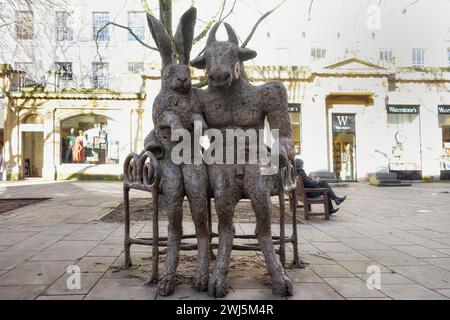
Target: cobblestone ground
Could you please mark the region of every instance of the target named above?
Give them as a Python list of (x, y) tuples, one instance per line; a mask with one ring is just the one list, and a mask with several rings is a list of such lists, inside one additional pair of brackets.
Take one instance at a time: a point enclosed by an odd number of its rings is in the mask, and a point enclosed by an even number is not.
[[(337, 215), (329, 221), (316, 218), (298, 226), (301, 259), (308, 263), (306, 269), (287, 271), (294, 283), (294, 296), (288, 299), (450, 299), (450, 184), (436, 183), (432, 184), (416, 184), (408, 188), (377, 188), (362, 184), (352, 184), (347, 188), (339, 188), (337, 193), (348, 194), (348, 198)], [(123, 260), (123, 226), (119, 224), (100, 222), (100, 218), (121, 202), (121, 183), (80, 182), (52, 182), (27, 181), (18, 183), (0, 183), (0, 199), (50, 197), (50, 200), (0, 214), (0, 299), (161, 299), (154, 286), (146, 287), (142, 283), (149, 270), (151, 251), (149, 247), (132, 247), (132, 253), (135, 267), (128, 271), (116, 271), (114, 267), (120, 266)], [(258, 273), (264, 265), (260, 255), (252, 252), (233, 252), (234, 264), (229, 276), (230, 292), (226, 299), (274, 299), (263, 271)], [(208, 299), (207, 293), (197, 293), (192, 290), (187, 279), (192, 272), (195, 261), (191, 253), (183, 253), (180, 274), (180, 283), (171, 299)], [(66, 283), (69, 275), (65, 270), (73, 264), (81, 268), (81, 289), (68, 290)], [(369, 266), (376, 266), (381, 272), (379, 289), (369, 289), (366, 284)], [(150, 222), (139, 222), (132, 225), (132, 235), (151, 236)], [(238, 223), (236, 229), (240, 233), (253, 233), (254, 224)], [(183, 227), (186, 233), (193, 231), (193, 224), (186, 220)], [(132, 193), (137, 197), (145, 197), (143, 193)], [(277, 226), (273, 224), (273, 233), (277, 233)], [(293, 255), (289, 246), (288, 255)], [(247, 264), (241, 261), (254, 261)]]

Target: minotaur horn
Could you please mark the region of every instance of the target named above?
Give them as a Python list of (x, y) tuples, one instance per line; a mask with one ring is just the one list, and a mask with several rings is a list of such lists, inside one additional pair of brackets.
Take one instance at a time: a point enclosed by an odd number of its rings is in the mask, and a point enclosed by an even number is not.
[(238, 38), (235, 32), (231, 26), (227, 23), (224, 23), (228, 36), (228, 41), (233, 42), (231, 43), (238, 45), (239, 47), (239, 43)]
[(216, 33), (220, 25), (220, 23), (216, 23), (212, 28), (209, 35), (207, 42), (207, 46), (217, 41), (216, 38)]

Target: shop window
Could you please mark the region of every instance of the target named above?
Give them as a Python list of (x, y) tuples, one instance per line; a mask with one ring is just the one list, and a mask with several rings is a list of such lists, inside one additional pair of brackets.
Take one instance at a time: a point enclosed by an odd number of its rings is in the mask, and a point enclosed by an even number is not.
[(447, 173), (450, 171), (450, 106), (446, 105), (447, 106), (439, 106), (439, 126), (442, 130), (442, 143), (441, 166), (441, 171), (447, 171), (445, 180), (450, 180), (450, 174)]
[(300, 154), (301, 150), (301, 115), (300, 108), (301, 108), (300, 104), (291, 103), (293, 104), (289, 104), (289, 113), (291, 125), (292, 133), (292, 138), (294, 143), (296, 154)]
[(421, 170), (420, 131), (420, 120), (418, 106), (389, 106), (389, 110), (393, 112), (388, 114), (388, 137), (391, 148), (391, 153), (389, 157), (389, 166), (392, 171), (416, 173), (416, 176), (421, 174)]
[(98, 164), (119, 164), (120, 141), (119, 137), (120, 129), (118, 124), (107, 117), (95, 115), (80, 115), (62, 121), (61, 126), (61, 163)]

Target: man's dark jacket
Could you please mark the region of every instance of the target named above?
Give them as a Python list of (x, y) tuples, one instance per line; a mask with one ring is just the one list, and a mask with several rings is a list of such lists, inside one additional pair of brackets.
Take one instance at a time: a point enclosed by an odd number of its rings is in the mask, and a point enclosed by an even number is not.
[(304, 187), (307, 188), (320, 188), (320, 187), (319, 183), (310, 178), (303, 169), (298, 169), (297, 167), (297, 176), (299, 176), (302, 178)]

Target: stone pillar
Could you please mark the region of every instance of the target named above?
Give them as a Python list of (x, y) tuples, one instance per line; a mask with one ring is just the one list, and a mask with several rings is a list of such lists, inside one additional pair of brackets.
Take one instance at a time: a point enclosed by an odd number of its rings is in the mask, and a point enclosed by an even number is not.
[[(43, 162), (42, 177), (47, 180), (56, 180), (56, 148), (60, 147), (59, 138), (56, 142), (56, 134), (55, 119), (56, 109), (51, 108), (44, 116), (44, 135), (43, 158)], [(58, 132), (58, 138), (59, 136), (59, 130)]]
[(327, 136), (328, 132), (327, 128), (328, 126), (327, 120), (326, 103), (325, 95), (306, 96), (302, 109), (302, 145), (301, 156), (305, 163), (305, 170), (309, 172), (325, 171), (329, 173), (330, 169), (328, 163), (328, 140)]

